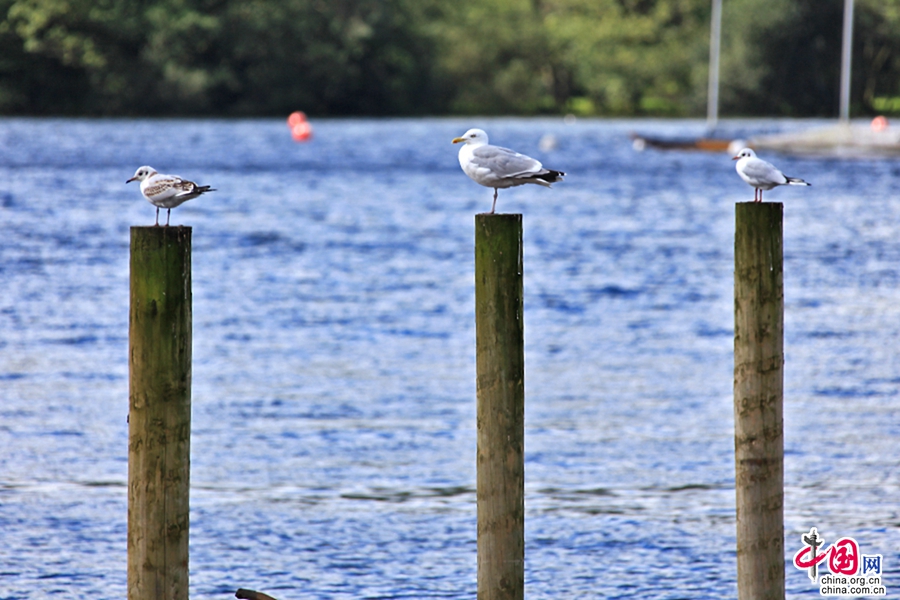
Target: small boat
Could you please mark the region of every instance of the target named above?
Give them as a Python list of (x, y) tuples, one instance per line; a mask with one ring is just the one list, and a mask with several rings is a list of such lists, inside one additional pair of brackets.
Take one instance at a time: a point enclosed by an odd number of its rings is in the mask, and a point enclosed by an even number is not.
[(840, 123), (834, 126), (795, 132), (766, 135), (753, 137), (748, 140), (748, 145), (754, 148), (790, 154), (859, 158), (883, 157), (900, 155), (900, 129), (888, 126), (885, 117), (876, 117), (870, 125), (854, 123)]
[(666, 138), (647, 136), (636, 133), (630, 133), (634, 150), (641, 151), (647, 148), (651, 148), (667, 150), (691, 150), (713, 152), (727, 152), (733, 140), (729, 139), (708, 137), (690, 138)]

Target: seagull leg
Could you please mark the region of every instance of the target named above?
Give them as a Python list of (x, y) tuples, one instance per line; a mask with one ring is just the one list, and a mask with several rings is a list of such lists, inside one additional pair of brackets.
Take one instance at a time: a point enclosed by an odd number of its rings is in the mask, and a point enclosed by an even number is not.
[(498, 188), (495, 188), (494, 191), (492, 207), (490, 214), (494, 214), (495, 210), (496, 203), (498, 195)]
[(169, 222), (171, 210), (170, 208), (168, 209), (167, 210), (167, 220), (166, 225), (167, 227), (169, 226)]
[(159, 207), (157, 207), (156, 210), (156, 221), (155, 226), (159, 226), (158, 220), (159, 218)]

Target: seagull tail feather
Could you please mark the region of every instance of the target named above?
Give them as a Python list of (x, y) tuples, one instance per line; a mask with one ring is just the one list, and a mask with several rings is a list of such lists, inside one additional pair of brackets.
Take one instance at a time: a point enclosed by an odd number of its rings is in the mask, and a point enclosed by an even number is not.
[(786, 177), (788, 185), (792, 185), (811, 186), (811, 184), (801, 179), (797, 178)]
[(564, 172), (553, 170), (545, 170), (547, 172), (536, 175), (535, 178), (540, 180), (549, 184), (558, 182), (563, 181), (565, 174)]

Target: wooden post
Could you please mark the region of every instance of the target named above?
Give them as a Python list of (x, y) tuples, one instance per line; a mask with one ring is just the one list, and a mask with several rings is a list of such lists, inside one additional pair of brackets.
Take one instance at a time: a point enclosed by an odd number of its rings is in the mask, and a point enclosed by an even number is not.
[(188, 556), (192, 327), (191, 266), (191, 229), (187, 227), (132, 227), (131, 233), (130, 313), (129, 326), (129, 452), (128, 497), (128, 600), (188, 600)]
[(783, 503), (783, 336), (784, 326), (783, 267), (783, 205), (779, 203), (746, 203), (736, 204), (735, 263), (734, 300), (735, 304), (734, 387), (738, 591), (739, 600), (783, 600), (785, 596)]
[(524, 596), (524, 335), (523, 312), (522, 223), (521, 214), (477, 214), (475, 220), (475, 271), (477, 398), (477, 596), (478, 600), (521, 600)]

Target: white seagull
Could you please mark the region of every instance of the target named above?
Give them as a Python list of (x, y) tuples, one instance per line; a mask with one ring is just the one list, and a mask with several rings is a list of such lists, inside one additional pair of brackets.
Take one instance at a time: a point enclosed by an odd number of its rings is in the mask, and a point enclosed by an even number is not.
[(159, 174), (155, 169), (149, 166), (143, 166), (138, 168), (133, 177), (127, 180), (126, 184), (136, 180), (141, 182), (140, 189), (144, 197), (152, 204), (157, 207), (156, 216), (156, 225), (158, 227), (159, 209), (164, 208), (168, 209), (166, 226), (168, 226), (171, 209), (206, 192), (217, 191), (209, 186), (199, 186), (195, 183), (174, 175)]
[(754, 202), (762, 202), (762, 194), (764, 190), (769, 190), (780, 185), (794, 185), (809, 186), (812, 185), (799, 178), (788, 177), (770, 163), (758, 158), (753, 150), (749, 148), (744, 148), (732, 159), (737, 161), (735, 166), (738, 174), (746, 183), (755, 188)]
[(488, 144), (488, 135), (482, 129), (471, 129), (464, 134), (452, 140), (453, 144), (463, 142), (458, 155), (460, 165), (463, 171), (477, 183), (494, 189), (493, 202), (490, 214), (494, 213), (499, 189), (533, 183), (548, 187), (553, 183), (563, 180), (564, 172), (544, 168), (540, 162), (532, 158), (508, 149)]

